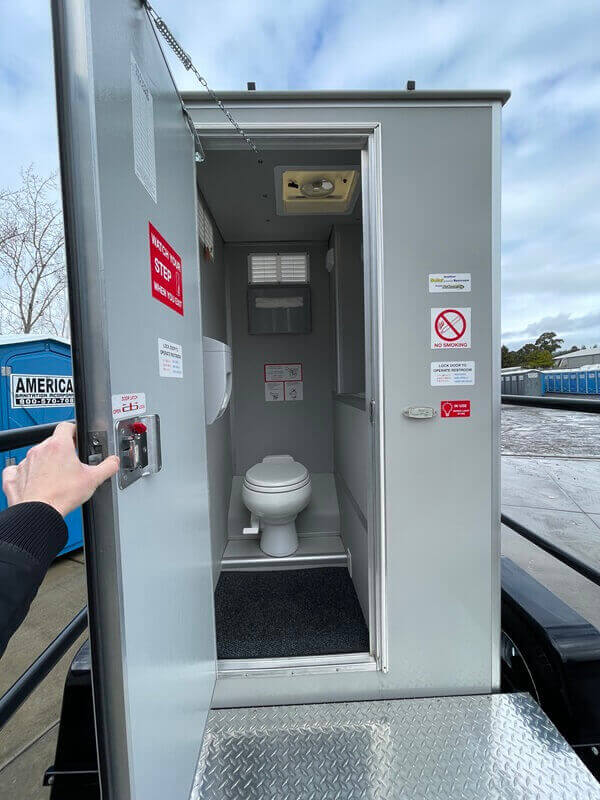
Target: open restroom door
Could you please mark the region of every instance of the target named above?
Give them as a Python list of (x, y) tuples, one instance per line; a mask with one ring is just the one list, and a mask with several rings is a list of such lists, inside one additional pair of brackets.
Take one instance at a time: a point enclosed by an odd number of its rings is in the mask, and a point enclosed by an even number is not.
[[(139, 0), (53, 0), (53, 19), (62, 179), (70, 289), (80, 454), (119, 453), (123, 464), (140, 464), (101, 488), (84, 511), (95, 709), (103, 800), (183, 800), (189, 796), (215, 679), (215, 648), (204, 413), (202, 336), (196, 215), (194, 141), (147, 13)], [(114, 429), (131, 415), (146, 418), (148, 431), (126, 429), (117, 435)], [(145, 415), (159, 415), (162, 469), (158, 470), (157, 426)], [(143, 436), (147, 436), (149, 467), (143, 467)]]

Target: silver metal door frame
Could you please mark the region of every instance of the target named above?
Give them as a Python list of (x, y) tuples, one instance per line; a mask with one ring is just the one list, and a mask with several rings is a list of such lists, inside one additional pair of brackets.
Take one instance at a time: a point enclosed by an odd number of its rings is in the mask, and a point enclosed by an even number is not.
[[(261, 149), (304, 149), (361, 150), (362, 211), (365, 314), (366, 402), (372, 406), (373, 423), (370, 427), (370, 480), (367, 515), (369, 547), (369, 620), (370, 653), (322, 657), (222, 660), (218, 663), (218, 678), (273, 674), (302, 674), (349, 671), (387, 671), (388, 649), (386, 588), (385, 470), (382, 366), (383, 360), (383, 215), (382, 211), (383, 197), (381, 165), (381, 131), (379, 122), (351, 123), (249, 123), (244, 128)], [(248, 146), (226, 125), (211, 123), (195, 124), (209, 159), (211, 150), (233, 150), (244, 149)]]
[[(70, 311), (72, 363), (76, 389), (75, 400), (78, 440), (86, 442), (89, 431), (95, 428), (87, 410), (90, 406), (89, 395), (95, 393), (110, 394), (105, 348), (100, 346), (84, 356), (83, 330), (98, 343), (105, 342), (105, 332), (88, 306), (102, 298), (99, 272), (93, 285), (88, 282), (85, 288), (80, 284), (78, 271), (71, 266), (79, 262), (100, 263), (102, 257), (98, 230), (100, 226), (98, 199), (99, 194), (95, 129), (95, 110), (93, 98), (86, 89), (93, 79), (89, 37), (89, 10), (87, 4), (75, 2), (56, 2), (52, 4), (59, 143)], [(87, 586), (93, 698), (100, 786), (103, 797), (115, 796), (115, 787), (128, 779), (126, 702), (123, 694), (119, 703), (111, 703), (104, 689), (105, 683), (119, 684), (120, 660), (106, 658), (100, 634), (100, 576), (107, 562), (117, 560), (115, 542), (107, 543), (108, 550), (99, 551), (88, 542), (96, 526), (93, 503), (87, 502), (82, 506)], [(113, 629), (103, 630), (113, 649), (122, 655), (123, 643)], [(118, 617), (118, 574), (112, 576), (112, 613)], [(105, 507), (113, 507), (108, 501), (112, 488), (105, 483), (95, 494)], [(107, 378), (102, 386), (87, 380), (87, 375), (102, 370)], [(81, 207), (72, 201), (75, 196), (94, 197), (94, 202)], [(104, 524), (115, 527), (116, 518), (102, 520)], [(89, 169), (85, 171), (77, 168), (89, 159)], [(86, 44), (76, 51), (72, 44), (77, 41)]]

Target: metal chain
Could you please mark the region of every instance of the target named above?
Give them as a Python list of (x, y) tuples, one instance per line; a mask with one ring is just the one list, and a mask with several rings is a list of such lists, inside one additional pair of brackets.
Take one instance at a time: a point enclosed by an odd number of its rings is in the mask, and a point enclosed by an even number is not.
[(156, 12), (149, 2), (145, 1), (144, 3), (153, 22), (158, 30), (181, 63), (187, 71), (191, 71), (238, 133), (246, 142), (252, 151), (258, 154), (258, 150), (255, 144), (245, 131), (241, 127), (217, 95), (209, 86), (206, 80), (199, 72), (193, 63), (190, 57), (181, 46), (164, 21)]

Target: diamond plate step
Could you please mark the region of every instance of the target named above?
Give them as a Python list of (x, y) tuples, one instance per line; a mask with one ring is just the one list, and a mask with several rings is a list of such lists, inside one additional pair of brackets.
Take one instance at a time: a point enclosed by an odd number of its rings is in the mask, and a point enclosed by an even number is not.
[(491, 695), (483, 696), (325, 704), (216, 710), (210, 713), (192, 797), (196, 800), (600, 800), (600, 786), (533, 700), (528, 695)]

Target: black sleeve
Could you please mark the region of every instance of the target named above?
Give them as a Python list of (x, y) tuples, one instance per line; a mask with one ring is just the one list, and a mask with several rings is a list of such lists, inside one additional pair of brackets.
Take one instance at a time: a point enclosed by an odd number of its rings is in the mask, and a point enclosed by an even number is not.
[(68, 537), (66, 525), (61, 515), (50, 505), (41, 502), (20, 503), (0, 512), (0, 658), (4, 652), (10, 638), (24, 619), (52, 560), (65, 545)]

